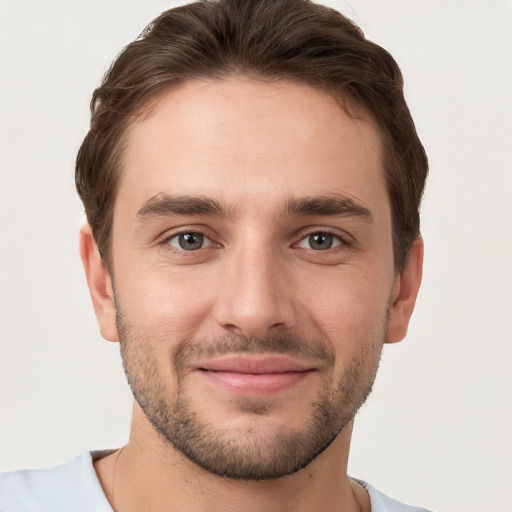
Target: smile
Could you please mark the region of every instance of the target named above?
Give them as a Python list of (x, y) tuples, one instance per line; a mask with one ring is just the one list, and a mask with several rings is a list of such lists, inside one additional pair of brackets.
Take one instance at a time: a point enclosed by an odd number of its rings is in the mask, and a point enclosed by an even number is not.
[(231, 394), (248, 397), (266, 396), (275, 394), (290, 389), (312, 374), (315, 370), (312, 366), (288, 357), (265, 356), (251, 357), (245, 356), (231, 356), (213, 360), (203, 363), (196, 368), (210, 383), (225, 390)]

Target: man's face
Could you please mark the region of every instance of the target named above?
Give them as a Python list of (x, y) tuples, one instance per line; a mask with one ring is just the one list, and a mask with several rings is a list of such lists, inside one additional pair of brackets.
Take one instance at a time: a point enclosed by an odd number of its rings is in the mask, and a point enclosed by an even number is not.
[(117, 324), (127, 376), (139, 405), (158, 432), (187, 457), (213, 473), (236, 478), (272, 478), (298, 471), (324, 450), (351, 419), (371, 389), (399, 281), (393, 266), (390, 207), (385, 187), (379, 134), (371, 121), (351, 119), (330, 96), (303, 85), (284, 82), (269, 84), (235, 77), (225, 81), (190, 83), (165, 95), (146, 116), (131, 124), (122, 163), (124, 172), (115, 204), (112, 248)]

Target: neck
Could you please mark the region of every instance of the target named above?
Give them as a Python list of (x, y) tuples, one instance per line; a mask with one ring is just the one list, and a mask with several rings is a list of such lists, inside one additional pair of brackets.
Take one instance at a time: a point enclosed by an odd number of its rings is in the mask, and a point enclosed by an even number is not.
[(121, 454), (117, 452), (96, 462), (95, 468), (105, 493), (115, 512), (150, 511), (179, 512), (232, 512), (242, 509), (248, 512), (297, 512), (315, 510), (338, 511), (350, 511), (369, 510), (368, 496), (347, 475), (347, 467), (352, 425), (347, 425), (330, 446), (305, 468), (289, 476), (265, 481), (242, 481), (217, 476), (204, 470), (192, 462), (155, 434), (153, 428), (141, 417), (138, 422), (135, 414), (130, 439)]

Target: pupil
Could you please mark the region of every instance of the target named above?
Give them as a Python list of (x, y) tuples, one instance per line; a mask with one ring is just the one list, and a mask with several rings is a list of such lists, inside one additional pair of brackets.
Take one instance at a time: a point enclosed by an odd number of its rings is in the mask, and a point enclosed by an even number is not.
[(309, 236), (310, 245), (313, 249), (322, 250), (326, 250), (332, 247), (333, 239), (332, 235), (325, 233), (314, 234)]
[(179, 244), (182, 249), (187, 250), (193, 250), (201, 248), (203, 241), (203, 235), (196, 233), (192, 233), (188, 234), (184, 234), (180, 235), (179, 240)]

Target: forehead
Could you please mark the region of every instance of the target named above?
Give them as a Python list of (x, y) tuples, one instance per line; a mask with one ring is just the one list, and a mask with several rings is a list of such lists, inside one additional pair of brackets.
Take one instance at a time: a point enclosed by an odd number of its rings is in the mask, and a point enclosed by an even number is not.
[(190, 82), (165, 94), (152, 104), (151, 109), (129, 126), (122, 164), (123, 174), (116, 201), (128, 202), (135, 208), (157, 193), (214, 196), (226, 202), (237, 201), (249, 205), (251, 200), (279, 201), (283, 196), (296, 197), (335, 193), (356, 197), (364, 203), (379, 200), (385, 192), (379, 131), (368, 115), (355, 119), (350, 117), (332, 96), (303, 84), (281, 81), (270, 83), (244, 78), (233, 78), (228, 80)]

